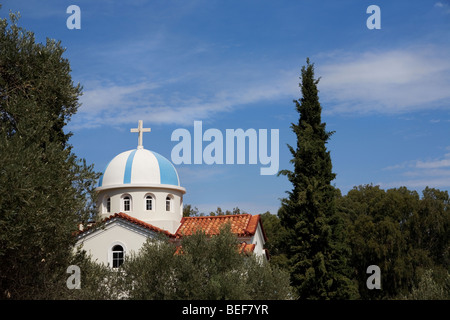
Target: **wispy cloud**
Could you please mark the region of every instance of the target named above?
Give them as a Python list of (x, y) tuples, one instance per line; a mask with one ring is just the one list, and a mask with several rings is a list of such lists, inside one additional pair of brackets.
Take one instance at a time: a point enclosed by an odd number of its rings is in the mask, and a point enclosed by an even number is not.
[(387, 114), (399, 114), (435, 108), (450, 108), (450, 61), (447, 57), (450, 53), (450, 48), (425, 46), (418, 48), (409, 48), (372, 52), (330, 55), (325, 63), (319, 69), (319, 73), (322, 79), (319, 85), (322, 96), (322, 100), (328, 102), (328, 112), (335, 113), (370, 114), (376, 113)]
[[(190, 124), (195, 120), (204, 120), (216, 117), (222, 113), (233, 112), (249, 104), (275, 99), (290, 99), (298, 97), (298, 70), (285, 71), (272, 66), (261, 69), (257, 62), (249, 62), (245, 65), (224, 61), (217, 65), (202, 63), (196, 60), (202, 53), (193, 49), (185, 61), (197, 61), (191, 66), (178, 66), (179, 72), (175, 74), (164, 74), (162, 69), (158, 74), (152, 74), (150, 80), (142, 74), (153, 69), (151, 63), (142, 62), (142, 70), (133, 72), (137, 80), (127, 83), (126, 79), (133, 76), (124, 74), (125, 78), (118, 82), (99, 83), (87, 81), (84, 85), (85, 93), (81, 100), (84, 105), (73, 119), (72, 128), (96, 127), (112, 121), (117, 124), (135, 122), (138, 118), (150, 123), (183, 125)], [(379, 114), (407, 114), (413, 112), (439, 108), (450, 109), (450, 62), (450, 48), (421, 46), (420, 49), (413, 48), (361, 53), (330, 54), (319, 57), (316, 74), (322, 78), (319, 84), (321, 102), (327, 106), (323, 111), (328, 114), (354, 114), (358, 115)], [(114, 52), (109, 54), (117, 61), (125, 52)], [(132, 50), (145, 51), (145, 46), (141, 43)], [(206, 44), (198, 44), (207, 51), (214, 49)], [(164, 46), (165, 40), (158, 45)]]
[(441, 9), (446, 14), (450, 14), (450, 5), (446, 3), (440, 2), (436, 2), (434, 6), (435, 7)]
[(434, 159), (406, 161), (400, 164), (387, 167), (383, 170), (390, 170), (395, 178), (396, 171), (400, 178), (390, 182), (378, 183), (383, 187), (393, 187), (406, 186), (412, 188), (425, 188), (426, 186), (438, 188), (446, 187), (446, 188), (450, 187), (450, 153), (445, 153), (442, 157)]
[(199, 88), (192, 92), (182, 89), (189, 79), (167, 79), (159, 81), (144, 81), (133, 84), (120, 85), (115, 83), (109, 83), (105, 84), (95, 83), (84, 85), (85, 89), (84, 94), (81, 98), (82, 106), (74, 117), (70, 126), (71, 130), (80, 128), (97, 127), (112, 122), (116, 124), (136, 122), (137, 118), (149, 123), (185, 125), (192, 124), (194, 120), (204, 120), (212, 118), (221, 113), (231, 112), (248, 104), (275, 99), (283, 96), (291, 97), (297, 89), (295, 83), (295, 74), (280, 73), (268, 81), (263, 82), (237, 78), (229, 80), (228, 86), (216, 91), (207, 88), (203, 91)]
[(416, 168), (425, 169), (429, 169), (446, 168), (450, 168), (450, 154), (446, 154), (446, 159), (429, 161), (417, 161), (416, 166)]

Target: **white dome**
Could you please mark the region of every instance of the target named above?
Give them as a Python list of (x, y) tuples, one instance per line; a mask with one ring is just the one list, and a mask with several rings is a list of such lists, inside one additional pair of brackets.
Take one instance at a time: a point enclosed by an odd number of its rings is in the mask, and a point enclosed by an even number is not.
[(102, 190), (121, 187), (161, 187), (161, 186), (178, 189), (184, 191), (184, 188), (181, 188), (179, 178), (176, 170), (172, 163), (164, 157), (157, 153), (143, 148), (138, 148), (121, 153), (111, 160), (103, 172), (99, 180), (97, 190)]

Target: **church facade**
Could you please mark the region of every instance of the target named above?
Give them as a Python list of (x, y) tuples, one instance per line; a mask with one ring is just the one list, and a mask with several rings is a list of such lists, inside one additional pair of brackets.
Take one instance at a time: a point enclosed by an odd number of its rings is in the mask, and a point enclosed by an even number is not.
[(199, 230), (211, 235), (217, 234), (224, 224), (230, 224), (232, 232), (237, 236), (240, 243), (239, 250), (248, 253), (268, 257), (264, 245), (266, 238), (260, 216), (247, 214), (217, 216), (183, 217), (183, 196), (187, 190), (181, 186), (177, 171), (170, 161), (158, 153), (143, 148), (143, 133), (151, 131), (139, 120), (138, 128), (130, 130), (138, 133), (138, 148), (120, 153), (112, 159), (106, 167), (99, 180), (96, 190), (98, 194), (98, 207), (101, 221), (84, 229), (80, 228), (78, 233), (76, 246), (89, 253), (96, 262), (117, 268), (125, 261), (127, 254), (133, 251), (137, 253), (148, 238), (153, 238), (162, 233), (174, 242)]

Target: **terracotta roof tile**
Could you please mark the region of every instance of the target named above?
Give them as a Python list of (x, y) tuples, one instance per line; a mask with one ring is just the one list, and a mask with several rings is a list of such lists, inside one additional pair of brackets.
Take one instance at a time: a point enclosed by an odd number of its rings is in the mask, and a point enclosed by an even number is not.
[(253, 253), (254, 250), (256, 246), (255, 244), (248, 244), (244, 242), (242, 242), (239, 246), (239, 253), (249, 254)]
[[(249, 255), (249, 254), (253, 253), (254, 250), (256, 246), (255, 244), (248, 244), (245, 242), (243, 242), (238, 245), (238, 252), (241, 254), (245, 254)], [(177, 245), (175, 251), (175, 255), (179, 254), (183, 254), (183, 250), (181, 245)]]
[[(217, 235), (220, 231), (221, 227), (228, 223), (231, 223), (231, 232), (241, 237), (252, 236), (254, 235), (261, 220), (260, 215), (241, 214), (237, 215), (208, 216), (194, 217), (183, 217), (180, 225), (175, 234), (174, 234), (128, 215), (122, 212), (120, 212), (109, 216), (101, 221), (91, 225), (78, 233), (77, 236), (100, 225), (110, 220), (118, 218), (131, 222), (137, 225), (153, 231), (165, 234), (170, 237), (177, 238), (194, 234), (196, 231), (201, 230), (210, 235)], [(261, 224), (264, 240), (267, 240), (264, 230)]]
[(258, 224), (262, 225), (261, 226), (261, 230), (263, 234), (264, 240), (267, 241), (267, 237), (264, 230), (261, 219), (261, 216), (259, 215), (253, 215), (250, 220), (247, 229), (248, 229), (250, 233), (254, 234), (256, 231)]
[(231, 232), (239, 236), (251, 236), (255, 234), (260, 217), (259, 215), (253, 216), (249, 214), (242, 214), (238, 215), (207, 216), (193, 217), (183, 217), (180, 226), (176, 232), (176, 237), (181, 237), (187, 235), (191, 235), (197, 231), (201, 230), (210, 235), (215, 235), (219, 233), (222, 226), (228, 223), (231, 225)]

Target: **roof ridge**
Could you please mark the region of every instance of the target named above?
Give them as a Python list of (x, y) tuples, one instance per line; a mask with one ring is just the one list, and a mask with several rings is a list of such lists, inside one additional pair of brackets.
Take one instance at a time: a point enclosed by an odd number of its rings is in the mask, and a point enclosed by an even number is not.
[(210, 218), (218, 218), (229, 217), (246, 216), (254, 216), (248, 213), (244, 213), (242, 214), (237, 214), (221, 215), (211, 216), (213, 215), (205, 216), (192, 216), (184, 217), (182, 218), (193, 219)]
[(117, 218), (123, 219), (132, 223), (138, 226), (144, 227), (144, 228), (165, 234), (169, 236), (170, 237), (175, 237), (176, 235), (171, 233), (168, 231), (155, 226), (151, 224), (141, 220), (133, 217), (123, 212), (119, 212), (110, 215), (88, 227), (83, 230), (78, 232), (77, 235), (83, 234), (83, 233), (96, 227), (110, 220)]
[[(252, 226), (252, 230), (247, 230), (252, 234), (254, 234), (256, 232), (258, 225), (260, 226), (263, 237), (266, 242), (268, 239), (266, 234), (262, 223), (262, 219), (261, 214), (256, 214), (258, 215), (253, 215), (248, 224), (253, 223)], [(253, 220), (255, 221), (252, 221)]]
[(244, 230), (246, 232), (249, 234), (253, 234), (255, 233), (260, 220), (260, 215), (252, 215), (249, 220)]
[[(255, 234), (258, 226), (261, 222), (261, 215), (252, 215), (247, 213), (231, 215), (210, 216), (188, 217), (181, 217), (180, 225), (174, 233), (168, 231), (155, 226), (149, 223), (129, 215), (123, 212), (117, 212), (97, 222), (81, 231), (76, 234), (78, 235), (82, 234), (112, 219), (119, 218), (134, 224), (156, 232), (162, 233), (172, 238), (180, 238), (193, 232), (193, 228), (200, 230), (208, 230), (216, 228), (226, 222), (221, 222), (217, 226), (212, 222), (208, 222), (207, 226), (187, 224), (189, 225), (187, 227), (185, 223), (189, 221), (199, 221), (208, 219), (211, 220), (225, 220), (227, 219), (232, 220), (226, 223), (231, 223), (239, 229), (232, 233), (242, 236), (250, 236)], [(262, 231), (265, 241), (267, 238), (263, 228)], [(235, 219), (228, 219), (230, 218), (237, 218)], [(187, 234), (184, 233), (188, 230)], [(241, 219), (243, 218), (249, 218), (247, 219)], [(211, 226), (209, 223), (213, 223)]]
[(129, 215), (125, 213), (121, 212), (117, 213), (115, 213), (114, 216), (118, 216), (119, 217), (124, 218), (128, 221), (129, 221), (137, 225), (140, 225), (149, 229), (152, 229), (158, 232), (161, 232), (166, 234), (167, 235), (174, 237), (175, 235), (166, 230), (160, 228), (153, 225), (149, 223), (136, 218)]

